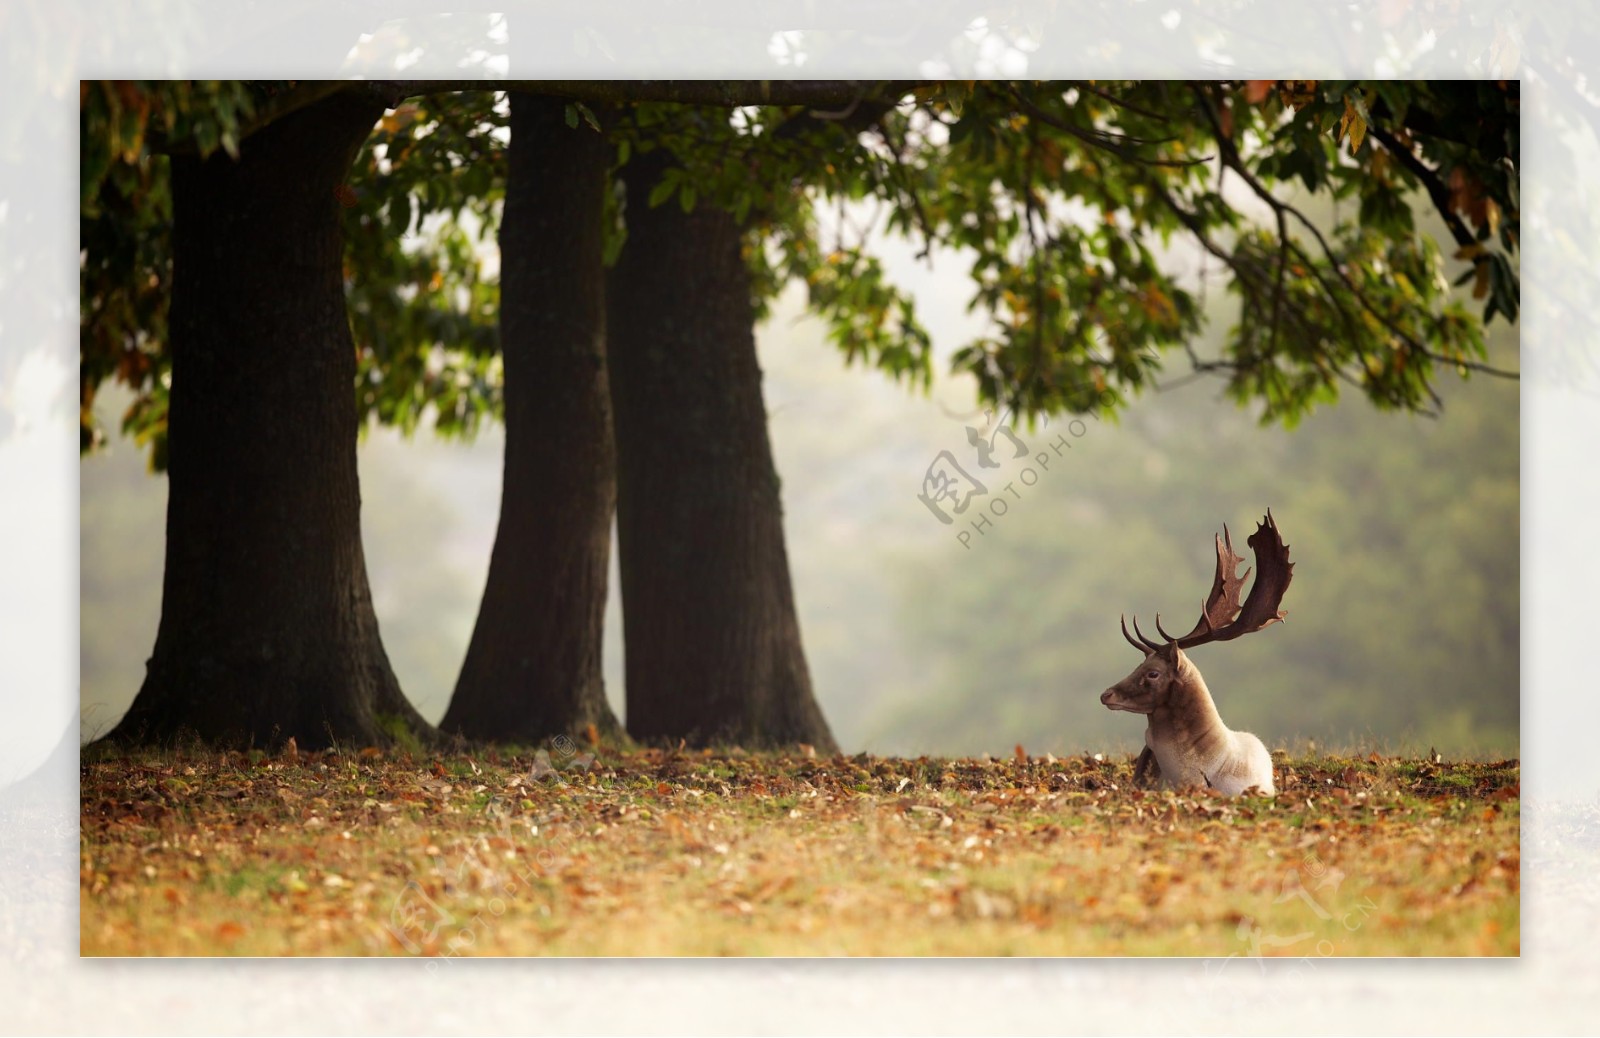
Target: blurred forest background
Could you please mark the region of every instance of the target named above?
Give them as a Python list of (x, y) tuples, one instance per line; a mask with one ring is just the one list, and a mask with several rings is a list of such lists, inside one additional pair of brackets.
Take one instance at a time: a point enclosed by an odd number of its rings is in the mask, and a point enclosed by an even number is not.
[[(1036, 454), (1064, 435), (1071, 444), (1031, 488), (1016, 483), (1009, 510), (967, 547), (917, 499), (927, 467), (945, 449), (992, 490), (984, 505), (1024, 466), (1001, 449), (1002, 470), (979, 469), (966, 427), (989, 431), (969, 379), (937, 378), (930, 398), (905, 390), (874, 369), (848, 368), (792, 290), (758, 334), (802, 632), (819, 700), (843, 748), (883, 754), (1006, 754), (1019, 742), (1031, 753), (1132, 750), (1142, 743), (1142, 723), (1103, 709), (1097, 695), (1138, 662), (1116, 628), (1119, 612), (1189, 626), (1211, 581), (1213, 534), (1229, 523), (1238, 549), (1270, 506), (1298, 563), (1284, 623), (1247, 640), (1197, 649), (1195, 656), (1229, 725), (1258, 733), (1268, 744), (1439, 751), (1448, 755), (1516, 756), (1519, 738), (1519, 384), (1489, 378), (1439, 379), (1444, 406), (1435, 419), (1384, 413), (1351, 396), (1286, 431), (1223, 399), (1221, 381), (1166, 375), (1167, 389), (1138, 398), (1115, 424), (1090, 420), (1072, 436), (1065, 419), (1015, 433)], [(470, 445), (371, 429), (360, 448), (365, 545), (383, 638), (406, 693), (431, 722), (443, 715), (470, 635), (494, 540), (504, 438), (496, 425)], [(108, 732), (137, 692), (159, 619), (165, 484), (130, 442), (81, 462), (81, 679), (84, 737)], [(883, 249), (890, 275), (913, 291), (942, 360), (974, 332), (965, 264), (947, 254), (930, 268), (891, 241)], [(623, 717), (619, 606), (614, 551), (606, 655), (608, 695)], [(1210, 356), (1237, 307), (1218, 290), (1208, 295), (1209, 335), (1195, 352)], [(1516, 327), (1490, 327), (1490, 364), (1517, 368)], [(125, 400), (108, 390), (96, 406), (113, 427)]]

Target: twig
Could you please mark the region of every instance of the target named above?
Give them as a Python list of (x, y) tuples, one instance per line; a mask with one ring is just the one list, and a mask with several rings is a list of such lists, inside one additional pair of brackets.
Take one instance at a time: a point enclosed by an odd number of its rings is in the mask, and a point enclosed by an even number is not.
[(1117, 156), (1125, 161), (1139, 165), (1161, 167), (1189, 167), (1210, 162), (1209, 156), (1183, 160), (1145, 157), (1135, 153), (1121, 143), (1131, 139), (1088, 130), (1046, 112), (1013, 88), (1012, 95), (1019, 108), (1030, 117), (1068, 134), (1089, 145)]
[(1145, 178), (1145, 185), (1177, 218), (1195, 237), (1205, 250), (1219, 259), (1244, 281), (1253, 282), (1257, 279), (1253, 272), (1247, 271), (1236, 255), (1222, 248), (1212, 239), (1198, 216), (1181, 205), (1164, 186), (1153, 178)]
[(1025, 206), (1025, 216), (1033, 269), (1034, 312), (1033, 317), (1033, 368), (1029, 382), (1039, 382), (1044, 366), (1044, 288), (1040, 246), (1035, 227), (1035, 218), (1037, 207), (1033, 189), (1038, 132), (1036, 124), (1030, 124), (1023, 186)]
[(916, 81), (815, 81), (793, 80), (752, 81), (736, 80), (589, 80), (567, 81), (541, 80), (395, 80), (366, 83), (374, 91), (396, 103), (408, 97), (467, 90), (529, 91), (587, 101), (634, 102), (665, 102), (720, 107), (772, 106), (803, 106), (808, 108), (837, 109), (855, 104), (881, 90), (885, 95), (898, 95), (918, 85)]
[(1191, 371), (1170, 381), (1153, 383), (1152, 387), (1154, 391), (1160, 393), (1179, 389), (1219, 372), (1227, 372), (1238, 371), (1239, 364), (1223, 361), (1202, 361), (1191, 359)]
[(852, 116), (860, 105), (862, 100), (862, 96), (857, 96), (844, 108), (837, 111), (829, 111), (813, 109), (808, 109), (809, 117), (820, 120), (835, 121), (848, 119)]
[(922, 203), (921, 197), (916, 188), (909, 169), (904, 162), (902, 154), (903, 145), (894, 141), (887, 124), (881, 118), (875, 125), (890, 154), (893, 165), (902, 183), (905, 196), (910, 201), (913, 218), (923, 234), (923, 246), (916, 258), (931, 262), (931, 250), (936, 236)]
[(1102, 89), (1087, 81), (1074, 81), (1070, 84), (1076, 88), (1095, 95), (1117, 106), (1145, 117), (1161, 123), (1170, 123), (1170, 117), (1134, 104), (1109, 92)]

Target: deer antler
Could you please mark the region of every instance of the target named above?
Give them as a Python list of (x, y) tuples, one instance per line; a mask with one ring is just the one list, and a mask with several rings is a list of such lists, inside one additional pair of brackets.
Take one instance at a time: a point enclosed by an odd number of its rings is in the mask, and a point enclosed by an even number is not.
[[(1167, 641), (1185, 649), (1212, 642), (1232, 640), (1283, 620), (1287, 613), (1278, 608), (1291, 580), (1294, 566), (1269, 509), (1267, 515), (1247, 541), (1255, 556), (1255, 579), (1248, 595), (1241, 605), (1240, 594), (1244, 580), (1252, 571), (1240, 576), (1235, 572), (1244, 559), (1233, 552), (1230, 533), (1225, 525), (1223, 537), (1216, 539), (1217, 565), (1212, 588), (1203, 606), (1200, 619), (1188, 634), (1176, 639), (1163, 629), (1157, 616), (1157, 630)], [(1134, 625), (1142, 647), (1129, 636), (1124, 622), (1123, 633), (1130, 643), (1148, 653), (1165, 647), (1143, 636), (1135, 618)]]
[(1241, 611), (1241, 596), (1244, 580), (1252, 571), (1247, 569), (1243, 575), (1237, 574), (1237, 568), (1244, 560), (1234, 552), (1231, 542), (1231, 532), (1225, 523), (1223, 536), (1216, 539), (1217, 562), (1212, 588), (1202, 608), (1202, 615), (1192, 630), (1180, 639), (1172, 639), (1162, 630), (1163, 637), (1180, 642), (1180, 646), (1187, 647), (1184, 643), (1208, 633), (1227, 627)]
[[(1134, 647), (1147, 654), (1159, 648), (1159, 644), (1150, 642), (1140, 630), (1138, 642), (1128, 633), (1126, 616), (1120, 618), (1122, 632), (1126, 640)], [(1137, 631), (1137, 623), (1136, 618), (1134, 622)], [(1139, 641), (1144, 642), (1142, 646)]]

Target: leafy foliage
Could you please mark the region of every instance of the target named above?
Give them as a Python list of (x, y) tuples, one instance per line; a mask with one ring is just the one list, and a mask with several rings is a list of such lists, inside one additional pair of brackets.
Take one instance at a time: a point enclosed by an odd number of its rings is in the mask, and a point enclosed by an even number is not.
[(931, 337), (917, 319), (910, 296), (888, 281), (863, 232), (850, 239), (841, 232), (829, 238), (819, 225), (818, 209), (831, 198), (842, 204), (885, 190), (885, 166), (851, 129), (835, 120), (817, 119), (808, 109), (777, 107), (739, 109), (735, 114), (677, 105), (641, 104), (626, 110), (615, 131), (619, 167), (635, 155), (665, 148), (674, 158), (647, 200), (648, 205), (676, 204), (688, 211), (701, 202), (727, 208), (746, 230), (745, 257), (751, 271), (757, 317), (766, 317), (771, 301), (791, 280), (805, 285), (810, 307), (829, 324), (830, 338), (850, 360), (871, 363), (926, 389), (930, 378)]
[(243, 133), (269, 115), (273, 100), (286, 94), (294, 84), (284, 81), (84, 81), (80, 88), (80, 448), (87, 452), (105, 439), (92, 409), (98, 389), (110, 379), (133, 390), (136, 396), (123, 415), (122, 431), (150, 450), (152, 468), (164, 468), (168, 380), (167, 305), (171, 284), (170, 228), (172, 219), (168, 154), (183, 151), (207, 157), (220, 149), (236, 157)]
[(362, 414), (410, 433), (429, 411), (439, 434), (471, 436), (484, 416), (500, 409), (501, 366), (497, 358), (498, 285), (482, 268), (483, 253), (492, 249), (503, 197), (508, 110), (487, 93), (446, 93), (407, 103), (382, 117), (354, 164), (346, 198), (346, 284), (353, 332), (360, 357), (356, 394)]
[(96, 391), (108, 378), (134, 389), (139, 394), (124, 416), (122, 430), (152, 450), (152, 465), (162, 467), (166, 402), (166, 307), (171, 275), (169, 231), (172, 215), (166, 158), (152, 153), (152, 137), (169, 146), (189, 146), (204, 156), (220, 148), (237, 155), (240, 120), (254, 114), (258, 96), (278, 88), (275, 84), (249, 84), (233, 81), (84, 81), (80, 86), (80, 349), (80, 447), (87, 451), (104, 440), (91, 411)]
[(289, 83), (229, 81), (83, 81), (80, 85), (80, 205), (84, 216), (98, 216), (100, 194), (105, 180), (130, 167), (143, 167), (151, 152), (152, 137), (164, 148), (187, 148), (205, 157), (220, 148), (236, 157), (243, 123), (256, 114), (258, 102), (287, 88)]
[[(976, 373), (984, 396), (1028, 415), (1086, 410), (1110, 388), (1121, 397), (1149, 386), (1165, 351), (1188, 346), (1201, 320), (1192, 279), (1172, 273), (1174, 240), (1182, 237), (1227, 269), (1229, 290), (1241, 300), (1238, 320), (1217, 357), (1189, 356), (1195, 368), (1223, 373), (1236, 400), (1264, 400), (1263, 421), (1295, 422), (1317, 403), (1335, 400), (1343, 381), (1382, 407), (1420, 410), (1436, 400), (1430, 382), (1435, 364), (1472, 365), (1484, 358), (1479, 326), (1450, 297), (1437, 248), (1413, 226), (1410, 197), (1419, 180), (1400, 158), (1423, 133), (1404, 122), (1413, 113), (1464, 119), (1459, 89), (1387, 85), (1381, 117), (1361, 102), (1375, 88), (1339, 83), (1182, 84), (1155, 82), (1041, 88), (980, 83), (959, 101), (952, 89), (929, 96), (925, 116), (949, 133), (949, 157), (922, 208), (940, 239), (973, 251), (979, 302), (995, 319), (996, 334), (958, 354), (957, 363)], [(1442, 165), (1423, 173), (1457, 179), (1513, 205), (1516, 96), (1475, 97), (1507, 130), (1456, 148), (1429, 137), (1424, 152)], [(1333, 200), (1360, 197), (1360, 216), (1323, 230), (1288, 198), (1290, 179)], [(1374, 146), (1380, 120), (1402, 141), (1395, 154)], [(1359, 132), (1350, 114), (1358, 104), (1375, 132)]]
[[(955, 352), (955, 368), (976, 376), (982, 398), (1028, 416), (1112, 409), (1151, 384), (1172, 350), (1185, 349), (1194, 368), (1224, 374), (1237, 401), (1265, 400), (1264, 420), (1292, 424), (1349, 384), (1383, 408), (1425, 411), (1437, 404), (1433, 375), (1439, 365), (1465, 373), (1483, 366), (1482, 326), (1451, 296), (1442, 252), (1412, 216), (1419, 189), (1428, 195), (1456, 238), (1487, 320), (1516, 317), (1516, 85), (1257, 82), (1243, 83), (944, 84), (862, 100), (843, 114), (760, 108), (731, 118), (681, 106), (641, 106), (634, 115), (635, 147), (669, 146), (683, 165), (665, 174), (649, 202), (691, 205), (708, 196), (748, 222), (757, 289), (767, 298), (789, 280), (800, 280), (843, 351), (924, 386), (932, 375), (930, 341), (906, 297), (884, 279), (870, 252), (879, 230), (971, 256), (972, 307), (986, 315), (991, 332)], [(1182, 239), (1222, 265), (1242, 309), (1220, 356), (1199, 358), (1190, 346), (1203, 321), (1195, 276), (1174, 271)], [(1299, 189), (1337, 201), (1355, 200), (1357, 212), (1324, 229), (1292, 196)]]
[[(873, 364), (918, 388), (931, 385), (934, 349), (907, 293), (889, 280), (873, 250), (884, 232), (970, 258), (974, 308), (986, 318), (987, 332), (954, 352), (954, 369), (975, 376), (983, 398), (1027, 416), (1114, 410), (1148, 388), (1179, 354), (1193, 370), (1222, 375), (1236, 401), (1265, 401), (1262, 421), (1290, 424), (1351, 388), (1384, 409), (1434, 410), (1438, 371), (1485, 371), (1482, 325), (1519, 310), (1518, 83), (1275, 81), (1135, 82), (883, 84), (837, 112), (778, 105), (745, 108), (625, 101), (613, 117), (574, 97), (563, 133), (607, 132), (620, 165), (659, 147), (675, 156), (647, 203), (726, 206), (744, 225), (759, 312), (786, 283), (800, 282), (847, 360)], [(410, 101), (384, 116), (357, 162), (346, 192), (349, 302), (362, 363), (358, 394), (364, 414), (410, 431), (431, 411), (443, 433), (468, 435), (499, 407), (494, 271), (483, 267), (502, 192), (505, 109), (490, 92), (441, 92)], [(145, 129), (154, 119), (166, 146), (236, 149), (240, 133), (259, 124), (280, 84), (86, 84), (84, 91), (84, 448), (97, 441), (90, 404), (98, 384), (113, 377), (139, 392), (125, 425), (157, 448), (164, 428), (164, 300), (170, 275), (162, 226), (171, 201)], [(1201, 357), (1191, 345), (1205, 318), (1201, 298), (1212, 263), (1224, 273), (1240, 312), (1219, 353)], [(1456, 245), (1448, 258), (1414, 215), (1425, 197)], [(1339, 207), (1332, 223), (1307, 216), (1304, 199), (1329, 199)], [(1484, 307), (1475, 315), (1449, 291), (1452, 274)], [(606, 214), (614, 257), (627, 221), (615, 208)]]

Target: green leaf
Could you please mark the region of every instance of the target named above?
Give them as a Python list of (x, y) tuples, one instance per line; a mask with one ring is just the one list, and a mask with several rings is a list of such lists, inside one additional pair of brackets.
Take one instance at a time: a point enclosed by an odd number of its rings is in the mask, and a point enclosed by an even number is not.
[(677, 188), (677, 184), (664, 176), (652, 189), (648, 197), (648, 205), (652, 208), (657, 207), (671, 197)]

